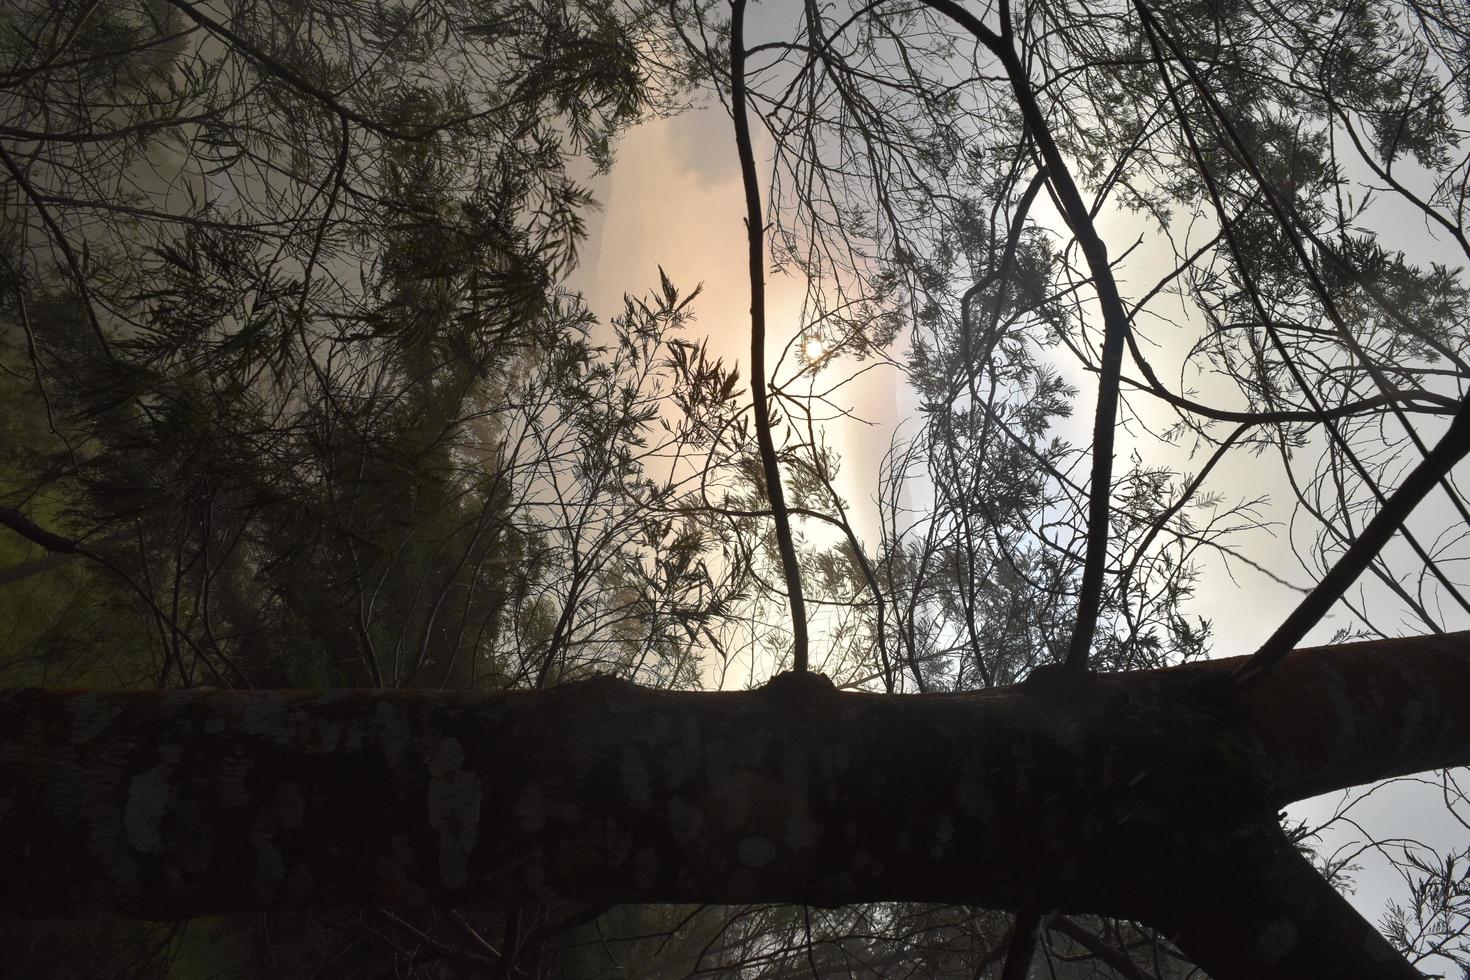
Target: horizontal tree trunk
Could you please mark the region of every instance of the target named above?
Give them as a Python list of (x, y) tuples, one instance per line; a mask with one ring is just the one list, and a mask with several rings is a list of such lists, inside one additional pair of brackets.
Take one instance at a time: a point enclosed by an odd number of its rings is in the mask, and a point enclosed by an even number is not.
[(782, 675), (755, 693), (667, 693), (600, 678), (541, 692), (334, 691), (2, 692), (0, 705), (0, 908), (55, 914), (97, 912), (162, 918), (308, 906), (488, 902), (802, 902), (824, 905), (893, 899), (1100, 913), (1166, 923), (1181, 906), (1220, 886), (1208, 876), (1238, 854), (1277, 853), (1275, 814), (1283, 803), (1347, 785), (1470, 761), (1470, 633), (1303, 650), (1246, 686), (1232, 682), (1233, 659), (1150, 672), (1077, 678), (1047, 675), (1013, 688), (978, 694), (895, 696), (838, 692), (819, 675)]

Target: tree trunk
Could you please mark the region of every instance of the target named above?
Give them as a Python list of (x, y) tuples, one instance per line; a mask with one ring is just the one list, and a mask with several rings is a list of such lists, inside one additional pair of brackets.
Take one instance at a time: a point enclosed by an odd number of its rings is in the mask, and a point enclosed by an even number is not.
[[(1284, 803), (1348, 785), (1470, 761), (1470, 633), (1304, 650), (1245, 686), (1231, 680), (1236, 659), (1126, 675), (1048, 676), (1012, 688), (976, 694), (891, 696), (838, 692), (821, 676), (785, 674), (751, 693), (667, 693), (602, 678), (535, 693), (220, 691), (113, 692), (7, 691), (0, 700), (0, 908), (47, 914), (107, 913), (163, 918), (311, 906), (540, 902), (841, 903), (906, 900), (1105, 914), (1150, 921), (1170, 931), (1219, 976), (1334, 976), (1322, 948), (1334, 931), (1376, 946), (1366, 965), (1389, 947), (1321, 883), (1281, 840), (1274, 816)], [(1400, 960), (1357, 976), (1414, 976)]]

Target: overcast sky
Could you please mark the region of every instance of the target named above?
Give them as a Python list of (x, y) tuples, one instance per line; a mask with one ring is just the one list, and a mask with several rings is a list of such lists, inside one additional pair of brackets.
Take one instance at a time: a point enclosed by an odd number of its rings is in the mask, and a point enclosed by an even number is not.
[[(685, 291), (703, 282), (703, 293), (693, 307), (697, 320), (690, 332), (711, 337), (711, 348), (730, 362), (748, 363), (749, 328), (743, 200), (729, 116), (718, 106), (640, 125), (622, 140), (613, 173), (592, 180), (600, 207), (589, 219), (589, 240), (571, 285), (584, 293), (592, 310), (604, 319), (620, 311), (624, 292), (642, 293), (657, 286), (659, 265)], [(838, 486), (853, 507), (854, 523), (867, 544), (875, 540), (878, 467), (896, 428), (916, 429), (913, 400), (895, 369), (881, 366), (842, 389), (845, 401), (866, 424), (843, 420), (827, 425), (826, 435), (844, 459)], [(1216, 623), (1218, 656), (1250, 652), (1294, 606), (1296, 595), (1238, 564), (1233, 577), (1223, 566), (1213, 562), (1209, 579), (1191, 609)], [(768, 280), (768, 363), (775, 363), (783, 347), (799, 341), (802, 284), (788, 276)], [(1275, 469), (1249, 457), (1224, 462), (1214, 483), (1236, 494), (1267, 492), (1284, 503), (1290, 499), (1285, 483), (1267, 484)], [(1080, 391), (1073, 416), (1063, 423), (1058, 435), (1080, 445), (1090, 439), (1094, 380), (1063, 355), (1054, 362)], [(1284, 537), (1257, 533), (1251, 537), (1252, 554), (1267, 561), (1295, 584), (1310, 585), (1307, 575), (1295, 566)], [(1121, 272), (1126, 293), (1130, 270), (1166, 267), (1173, 258), (1158, 235), (1149, 235)], [(1204, 459), (1145, 440), (1136, 444), (1154, 460), (1194, 472)], [(1104, 212), (1101, 231), (1115, 243), (1131, 243), (1140, 236), (1136, 221)], [(1042, 197), (1033, 211), (1044, 224), (1058, 223)], [(1119, 445), (1120, 469), (1134, 445), (1125, 435)], [(1167, 420), (1167, 412), (1143, 399), (1134, 399), (1152, 409), (1155, 421)], [(1333, 620), (1318, 629), (1326, 637), (1340, 624)], [(856, 365), (836, 365), (827, 374), (848, 370)], [(1181, 328), (1181, 347), (1194, 338)]]
[[(684, 292), (704, 284), (691, 335), (709, 337), (712, 350), (729, 362), (748, 363), (748, 285), (745, 278), (744, 205), (728, 113), (715, 106), (638, 126), (622, 140), (613, 172), (591, 181), (601, 208), (589, 218), (589, 240), (571, 285), (584, 293), (593, 312), (604, 319), (620, 311), (624, 292), (643, 293), (657, 286), (659, 265)], [(870, 549), (876, 540), (874, 498), (880, 461), (897, 427), (914, 426), (914, 403), (894, 368), (870, 371), (843, 391), (848, 405), (870, 425), (841, 420), (826, 426), (826, 437), (844, 459), (838, 489), (848, 499), (857, 531)], [(1219, 560), (1208, 562), (1191, 613), (1211, 619), (1216, 630), (1215, 657), (1251, 652), (1295, 605), (1298, 595), (1240, 564), (1228, 571)], [(1209, 487), (1233, 496), (1267, 493), (1275, 505), (1268, 516), (1278, 523), (1275, 536), (1255, 532), (1247, 541), (1247, 552), (1295, 584), (1309, 586), (1313, 579), (1293, 558), (1285, 525), (1292, 498), (1277, 461), (1239, 453), (1221, 466)], [(1442, 850), (1463, 845), (1464, 831), (1445, 810), (1436, 785), (1416, 785), (1382, 791), (1355, 805), (1352, 815), (1375, 836), (1413, 835)], [(1124, 213), (1103, 212), (1100, 228), (1114, 256), (1145, 236), (1120, 273), (1124, 294), (1141, 292), (1174, 259), (1167, 242)], [(801, 282), (776, 276), (768, 281), (769, 363), (775, 363), (783, 347), (800, 341)], [(1379, 921), (1387, 899), (1403, 893), (1402, 885), (1388, 862), (1363, 854), (1354, 902), (1371, 921)], [(1081, 444), (1088, 442), (1095, 380), (1060, 355), (1055, 361), (1079, 390), (1075, 413), (1059, 435)], [(1204, 460), (1146, 439), (1122, 437), (1119, 447), (1119, 469), (1135, 447), (1151, 460), (1194, 473)], [(1164, 380), (1180, 376), (1164, 368), (1195, 339), (1189, 321), (1183, 320), (1175, 344), (1155, 327), (1149, 333), (1161, 346), (1148, 352)], [(1338, 802), (1336, 795), (1293, 807), (1293, 816), (1312, 822), (1324, 819)], [(1432, 500), (1418, 518), (1427, 527), (1444, 525), (1446, 504)], [(1313, 639), (1325, 639), (1350, 619), (1340, 610), (1314, 632)], [(1052, 228), (1062, 227), (1041, 196), (1033, 216)], [(1345, 825), (1329, 845), (1350, 847), (1363, 836)], [(1210, 388), (1209, 378), (1193, 377), (1189, 383)], [(1168, 417), (1161, 408), (1153, 408), (1155, 421)], [(820, 624), (814, 623), (814, 643), (820, 644)], [(1457, 629), (1470, 624), (1450, 620)]]

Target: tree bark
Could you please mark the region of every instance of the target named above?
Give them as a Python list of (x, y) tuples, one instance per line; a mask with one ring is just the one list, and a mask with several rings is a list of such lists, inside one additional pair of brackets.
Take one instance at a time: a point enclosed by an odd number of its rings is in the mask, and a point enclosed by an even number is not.
[(1182, 951), (1214, 977), (1289, 980), (1306, 977), (1421, 979), (1421, 973), (1397, 954), (1384, 937), (1345, 900), (1288, 841), (1274, 822), (1225, 850), (1199, 849), (1187, 869), (1198, 886), (1189, 900), (1158, 907), (1145, 920), (1169, 933)]
[[(1247, 685), (1231, 680), (1238, 658), (1141, 673), (1074, 677), (1049, 673), (1017, 687), (976, 694), (891, 696), (839, 692), (820, 675), (781, 675), (755, 693), (667, 693), (601, 677), (543, 692), (312, 691), (2, 692), (0, 705), (0, 908), (46, 914), (100, 913), (167, 918), (298, 907), (487, 902), (943, 902), (1037, 911), (1091, 912), (1155, 922), (1207, 956), (1214, 920), (1231, 914), (1241, 930), (1275, 929), (1248, 968), (1232, 960), (1217, 976), (1311, 976), (1314, 939), (1363, 924), (1348, 906), (1311, 890), (1280, 844), (1274, 816), (1284, 803), (1348, 785), (1470, 761), (1470, 633), (1302, 650)], [(1261, 888), (1290, 895), (1266, 922), (1245, 915)], [(1265, 973), (1293, 935), (1307, 952), (1293, 973)], [(1361, 976), (1403, 976), (1401, 962)]]

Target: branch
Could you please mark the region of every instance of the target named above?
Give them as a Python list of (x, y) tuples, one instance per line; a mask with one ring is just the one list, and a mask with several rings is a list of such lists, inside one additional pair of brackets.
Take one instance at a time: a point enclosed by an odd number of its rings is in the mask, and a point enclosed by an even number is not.
[(745, 196), (751, 307), (751, 383), (758, 444), (767, 493), (776, 525), (777, 538), (790, 607), (793, 635), (793, 666), (798, 672), (808, 670), (808, 637), (801, 578), (772, 435), (766, 387), (763, 216), (748, 117), (743, 37), (746, 0), (735, 0), (732, 11), (730, 53), (732, 111)]
[(57, 248), (61, 252), (73, 279), (93, 334), (101, 351), (109, 360), (112, 356), (112, 351), (105, 332), (98, 318), (82, 262), (40, 194), (36, 190), (14, 159), (5, 149), (4, 142), (0, 140), (0, 162), (32, 204), (41, 218)]
[(1025, 980), (1029, 976), (1031, 964), (1039, 936), (1042, 918), (1041, 914), (1033, 911), (1024, 911), (1017, 914), (1001, 973), (1000, 980)]
[(1466, 398), (1452, 420), (1447, 432), (1392, 494), (1323, 579), (1297, 606), (1260, 649), (1242, 664), (1235, 674), (1238, 681), (1247, 682), (1257, 678), (1283, 659), (1324, 616), (1375, 558), (1420, 502), (1470, 450), (1470, 398)]
[[(1258, 652), (1246, 675), (1262, 670), (1281, 657), (1310, 630), (1372, 560), (1428, 489), (1442, 478), (1458, 457), (1446, 461), (1442, 456), (1447, 447), (1445, 440), (1428, 453), (1393, 498), (1386, 498), (1336, 425), (1329, 421), (1324, 424), (1330, 437), (1380, 503), (1380, 512), (1334, 568)], [(1142, 0), (1133, 0), (1148, 30), (1149, 42), (1186, 139), (1200, 167), (1200, 172), (1226, 234), (1227, 241), (1248, 286), (1248, 296), (1293, 380), (1314, 408), (1320, 410), (1321, 404), (1270, 323), (1258, 291), (1252, 285), (1215, 179), (1206, 164), (1174, 85), (1165, 68), (1159, 40), (1172, 44)], [(1470, 605), (1407, 528), (1402, 529), (1406, 541), (1446, 589), (1468, 610)], [(1409, 501), (1400, 494), (1416, 476), (1436, 471), (1442, 465), (1444, 470)], [(1462, 401), (1449, 429), (1452, 434), (1470, 402)], [(1362, 539), (1371, 530), (1376, 543), (1370, 551)], [(1423, 446), (1415, 433), (1405, 424), (1416, 446)], [(1390, 404), (1390, 409), (1402, 419), (1402, 413)], [(1208, 99), (1212, 97), (1202, 86), (1200, 91)], [(1459, 504), (1453, 491), (1450, 498)]]
[(1393, 949), (1386, 939), (1345, 900), (1289, 842), (1274, 821), (1252, 832), (1227, 852), (1203, 852), (1188, 872), (1205, 883), (1195, 900), (1160, 910), (1153, 922), (1170, 932), (1180, 949), (1214, 977), (1289, 980), (1306, 977), (1350, 977), (1365, 980), (1422, 980), (1422, 975)]
[(419, 130), (409, 131), (396, 128), (355, 110), (340, 101), (336, 96), (260, 48), (250, 43), (245, 37), (201, 11), (197, 5), (187, 0), (166, 0), (169, 4), (251, 62), (261, 71), (314, 100), (342, 119), (354, 122), (365, 129), (387, 138), (408, 141), (424, 140), (443, 130), (473, 120), (475, 114), (443, 121)]
[(1132, 958), (1068, 917), (1058, 915), (1048, 925), (1049, 930), (1066, 936), (1127, 980), (1158, 980), (1158, 978), (1140, 968)]
[(1272, 822), (1283, 803), (1365, 781), (1470, 762), (1470, 633), (1328, 647), (1294, 656), (1249, 687), (1230, 682), (1237, 659), (1126, 674), (1077, 675), (970, 695), (879, 695), (838, 692), (819, 675), (785, 673), (757, 692), (671, 693), (602, 678), (545, 690), (484, 694), (432, 691), (9, 691), (0, 700), (0, 908), (50, 914), (106, 913), (159, 918), (346, 905), (651, 902), (816, 904), (910, 901), (1088, 912), (1175, 927), (1174, 907), (1208, 900), (1217, 886), (1203, 856), (1226, 866), (1245, 829)]
[(1036, 100), (1027, 71), (1010, 43), (985, 26), (976, 16), (952, 0), (923, 0), (925, 5), (955, 21), (1000, 60), (1005, 69), (1028, 131), (1036, 143), (1064, 216), (1087, 261), (1104, 319), (1104, 337), (1099, 366), (1098, 398), (1094, 418), (1087, 540), (1074, 628), (1065, 661), (1068, 671), (1085, 672), (1101, 606), (1110, 526), (1112, 469), (1122, 361), (1130, 319), (1117, 287), (1105, 245)]
[(49, 556), (15, 564), (0, 569), (0, 586), (23, 580), (37, 574), (47, 572), (61, 567), (61, 561), (74, 560), (74, 556), (63, 556), (59, 558)]
[(54, 554), (65, 554), (78, 555), (87, 553), (78, 542), (44, 529), (32, 522), (19, 511), (6, 507), (0, 507), (0, 524), (10, 529), (35, 544)]

